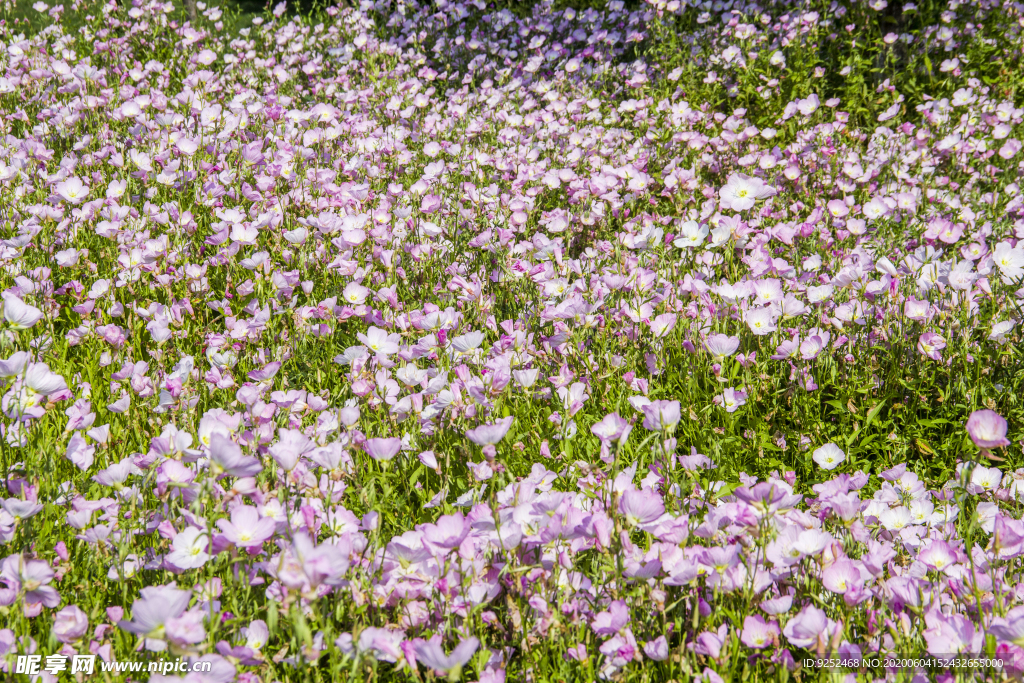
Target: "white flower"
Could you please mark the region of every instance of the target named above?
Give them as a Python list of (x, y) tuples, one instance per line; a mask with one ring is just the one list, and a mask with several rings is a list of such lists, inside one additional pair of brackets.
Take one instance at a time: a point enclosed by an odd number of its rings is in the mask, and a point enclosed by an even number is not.
[(25, 385), (37, 394), (43, 396), (47, 396), (67, 389), (67, 385), (62, 376), (51, 371), (49, 367), (44, 363), (32, 363), (25, 376), (24, 381)]
[(741, 174), (734, 174), (729, 177), (726, 185), (720, 191), (721, 203), (724, 208), (739, 211), (744, 211), (753, 207), (758, 199), (763, 199), (775, 194), (775, 190), (758, 178), (748, 176)]
[(307, 228), (300, 227), (293, 230), (285, 232), (284, 236), (287, 241), (292, 244), (303, 244), (307, 238), (308, 232)]
[(877, 198), (875, 198), (865, 204), (862, 210), (864, 215), (870, 220), (874, 220), (884, 216), (890, 211), (884, 202)]
[(1024, 275), (1024, 250), (1012, 247), (1008, 242), (1001, 242), (997, 244), (992, 256), (995, 264), (1002, 274), (1004, 283), (1009, 284)]
[(815, 450), (813, 454), (813, 460), (821, 467), (826, 470), (832, 470), (846, 460), (846, 454), (838, 446), (833, 443), (828, 443)]
[(979, 465), (972, 470), (971, 483), (975, 486), (982, 489), (989, 490), (998, 488), (1002, 479), (1002, 473), (997, 467), (989, 468)]
[(884, 528), (891, 531), (896, 530), (900, 530), (915, 523), (914, 517), (906, 507), (902, 506), (898, 507), (883, 511), (879, 516), (879, 521)]
[(681, 249), (692, 248), (701, 246), (710, 232), (708, 227), (699, 225), (696, 221), (686, 221), (679, 226), (679, 233), (673, 243), (676, 247)]
[(343, 291), (342, 298), (351, 305), (363, 305), (369, 290), (361, 285), (355, 282), (347, 284)]
[(767, 335), (773, 332), (777, 329), (777, 322), (775, 312), (767, 306), (748, 309), (744, 317), (745, 321), (750, 329), (755, 335), (762, 336)]
[(1015, 327), (1015, 321), (1010, 320), (998, 322), (992, 325), (991, 331), (989, 336), (989, 340), (994, 341), (999, 344), (1002, 344), (1006, 342), (1005, 336)]
[(209, 544), (207, 534), (195, 527), (190, 526), (176, 535), (172, 543), (172, 549), (166, 558), (166, 562), (180, 569), (192, 569), (202, 567), (210, 557), (206, 550)]
[(230, 347), (226, 347), (221, 349), (210, 347), (207, 351), (207, 357), (211, 365), (219, 370), (224, 370), (233, 367), (237, 363), (238, 357), (236, 352)]
[(459, 354), (465, 354), (469, 353), (481, 345), (485, 338), (485, 333), (478, 331), (473, 331), (462, 335), (451, 340), (453, 351)]
[(34, 306), (27, 304), (18, 297), (14, 295), (8, 295), (4, 297), (4, 317), (11, 325), (13, 329), (19, 330), (31, 328), (42, 316), (42, 311)]

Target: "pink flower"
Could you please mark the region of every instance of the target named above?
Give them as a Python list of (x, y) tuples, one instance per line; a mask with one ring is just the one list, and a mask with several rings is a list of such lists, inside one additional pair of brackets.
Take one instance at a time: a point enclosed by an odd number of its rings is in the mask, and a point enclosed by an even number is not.
[(677, 425), (681, 416), (681, 405), (679, 401), (657, 400), (643, 406), (642, 411), (645, 417), (643, 423), (644, 428), (653, 431), (659, 431), (671, 429)]
[(607, 415), (600, 421), (591, 426), (591, 432), (601, 441), (601, 448), (600, 457), (607, 462), (611, 462), (611, 447), (612, 443), (624, 444), (632, 430), (632, 424), (614, 412)]
[(167, 646), (164, 636), (164, 627), (168, 620), (178, 618), (185, 612), (190, 600), (190, 592), (178, 589), (173, 585), (162, 585), (143, 588), (140, 592), (141, 598), (132, 604), (132, 621), (121, 620), (119, 624), (120, 628), (145, 638), (145, 648), (152, 651), (164, 651)]
[(949, 223), (939, 234), (939, 240), (947, 244), (955, 244), (963, 236), (963, 227), (958, 224)]
[(72, 177), (59, 183), (55, 187), (56, 193), (69, 203), (76, 204), (82, 201), (88, 195), (90, 188), (86, 185), (76, 176)]
[(792, 606), (793, 599), (793, 595), (784, 595), (773, 598), (764, 599), (760, 604), (762, 610), (769, 614), (774, 615), (784, 614), (790, 610)]
[(1022, 143), (1018, 140), (1010, 137), (1002, 146), (999, 151), (999, 156), (1004, 159), (1010, 159), (1020, 151), (1022, 147)]
[(812, 605), (808, 604), (795, 616), (788, 621), (783, 629), (783, 633), (792, 644), (798, 647), (812, 649), (819, 643), (827, 643), (831, 636), (831, 631), (835, 626), (827, 617), (824, 611)]
[(168, 619), (165, 625), (165, 635), (168, 642), (177, 647), (182, 648), (202, 642), (206, 636), (203, 624), (204, 618), (204, 611), (197, 607), (187, 611), (179, 617)]
[(243, 162), (247, 166), (252, 166), (263, 162), (265, 157), (262, 152), (263, 142), (261, 139), (242, 146), (241, 154)]
[(780, 632), (778, 625), (775, 621), (767, 622), (759, 615), (752, 615), (745, 618), (740, 638), (741, 642), (747, 646), (756, 649), (762, 649), (777, 643)]
[(643, 646), (644, 654), (653, 661), (665, 661), (669, 655), (669, 646), (666, 637), (663, 635), (651, 641), (646, 642)]
[(747, 393), (741, 389), (730, 388), (726, 388), (721, 395), (717, 395), (713, 400), (715, 404), (722, 406), (728, 413), (733, 413), (746, 403)]
[(120, 489), (129, 476), (132, 474), (134, 469), (138, 472), (131, 458), (126, 458), (121, 461), (113, 464), (98, 473), (92, 479), (105, 486), (109, 486)]
[(648, 323), (653, 333), (655, 338), (660, 338), (669, 334), (676, 324), (677, 320), (677, 315), (673, 313), (666, 313), (658, 316)]
[(826, 342), (823, 338), (817, 335), (812, 335), (801, 342), (799, 348), (803, 360), (812, 360), (816, 358), (824, 347)]
[(269, 517), (260, 517), (258, 512), (255, 508), (248, 506), (239, 506), (232, 511), (230, 521), (223, 519), (217, 521), (217, 525), (221, 530), (227, 540), (236, 546), (247, 548), (258, 548), (275, 534), (277, 524), (275, 520)]
[(624, 666), (639, 656), (639, 649), (634, 636), (631, 630), (627, 628), (622, 634), (615, 635), (600, 646), (599, 651), (606, 656), (613, 667), (619, 668)]
[(26, 387), (38, 396), (49, 396), (67, 389), (67, 385), (63, 377), (51, 370), (46, 363), (30, 363), (24, 377), (24, 383)]
[(877, 198), (874, 198), (865, 204), (862, 208), (863, 215), (870, 220), (875, 220), (886, 216), (890, 212), (889, 208), (884, 202)]
[(381, 356), (389, 356), (398, 352), (399, 348), (400, 335), (396, 333), (389, 334), (385, 331), (376, 327), (370, 327), (366, 334), (358, 333), (356, 338), (372, 351)]
[(80, 433), (75, 432), (70, 439), (66, 450), (65, 457), (82, 470), (88, 470), (94, 461), (95, 447), (88, 444), (85, 438)]
[(430, 524), (424, 525), (423, 530), (424, 539), (433, 546), (446, 550), (456, 548), (465, 538), (470, 530), (464, 515), (460, 512), (453, 515), (445, 515), (439, 518), (436, 524)]
[(374, 459), (380, 461), (389, 461), (395, 457), (400, 451), (402, 446), (402, 440), (399, 438), (372, 438), (366, 440), (363, 445), (364, 451)]
[(439, 638), (429, 640), (417, 639), (411, 642), (417, 661), (430, 669), (447, 673), (458, 670), (469, 660), (476, 651), (479, 645), (479, 640), (473, 636), (461, 642), (448, 656), (444, 654)]
[(54, 576), (54, 572), (47, 562), (40, 560), (29, 559), (19, 554), (7, 556), (0, 565), (0, 582), (6, 585), (9, 590), (16, 594), (23, 593), (23, 600), (26, 605), (40, 605), (50, 608), (56, 607), (60, 602), (60, 596), (56, 589), (48, 585)]
[(994, 411), (985, 409), (973, 412), (969, 418), (966, 425), (969, 436), (977, 447), (986, 450), (1007, 446), (1011, 443), (1006, 437), (1008, 426), (1007, 420)]
[(591, 626), (597, 636), (606, 636), (618, 633), (626, 626), (630, 619), (630, 614), (629, 609), (624, 600), (616, 600), (611, 603), (607, 611), (602, 611), (595, 616)]
[(441, 206), (441, 199), (438, 195), (429, 194), (424, 196), (421, 202), (421, 210), (423, 213), (430, 214), (436, 212)]
[(938, 610), (929, 610), (925, 615), (925, 622), (928, 628), (922, 633), (927, 644), (929, 653), (937, 655), (978, 652), (982, 651), (982, 643), (984, 639), (984, 633), (976, 628), (968, 618), (958, 614), (946, 616)]
[(646, 525), (658, 520), (665, 512), (664, 503), (660, 495), (649, 489), (638, 490), (630, 489), (625, 491), (619, 501), (619, 510), (624, 515), (626, 522), (629, 526)]
[(300, 457), (310, 451), (315, 445), (300, 430), (283, 429), (278, 432), (279, 440), (269, 448), (270, 453), (277, 463), (284, 471), (289, 472), (295, 468)]
[(998, 641), (1013, 643), (1024, 648), (1024, 616), (1019, 607), (1012, 610), (1006, 618), (998, 617), (993, 619), (988, 632), (996, 637)]
[(243, 455), (240, 447), (225, 436), (218, 432), (214, 432), (209, 439), (209, 454), (210, 470), (216, 475), (225, 474), (237, 477), (249, 477), (254, 476), (263, 470), (262, 464), (255, 458)]
[(859, 589), (863, 583), (860, 573), (855, 564), (851, 560), (844, 559), (836, 561), (823, 570), (822, 581), (825, 588), (833, 593), (842, 594)]
[(757, 336), (763, 336), (773, 333), (777, 328), (777, 321), (778, 317), (772, 308), (766, 306), (747, 309), (744, 315), (744, 320), (747, 324), (750, 330)]
[(254, 381), (258, 382), (271, 379), (275, 376), (282, 366), (282, 363), (278, 361), (269, 363), (259, 370), (255, 370), (248, 373), (248, 377)]
[(809, 97), (797, 100), (796, 105), (799, 112), (805, 116), (809, 116), (815, 112), (820, 106), (820, 100), (817, 94), (811, 94)]
[(944, 571), (958, 562), (958, 552), (944, 540), (932, 540), (927, 546), (920, 550), (918, 554), (918, 559), (929, 568), (938, 571)]
[(833, 199), (827, 203), (826, 207), (831, 215), (837, 218), (843, 218), (849, 214), (849, 208), (846, 203), (846, 202), (840, 199)]
[(699, 654), (709, 657), (717, 661), (721, 657), (723, 648), (728, 636), (728, 624), (722, 624), (717, 631), (705, 631), (696, 636), (694, 647), (694, 651)]
[(721, 334), (716, 334), (709, 337), (705, 342), (705, 347), (717, 362), (721, 362), (726, 358), (733, 355), (738, 349), (740, 345), (740, 340), (738, 336), (732, 336)]
[(17, 351), (6, 359), (0, 359), (0, 378), (12, 377), (22, 374), (32, 357), (27, 352), (21, 351)]
[(44, 509), (42, 505), (30, 500), (24, 500), (17, 498), (8, 498), (1, 503), (0, 507), (16, 520), (22, 520), (31, 518)]
[(933, 332), (926, 332), (920, 335), (917, 346), (917, 349), (919, 353), (933, 360), (942, 361), (941, 351), (946, 347), (946, 340), (940, 335)]
[(607, 415), (600, 421), (591, 426), (591, 432), (603, 442), (619, 441), (629, 434), (630, 428), (629, 422), (620, 416), (616, 411)]
[(466, 432), (466, 436), (474, 443), (481, 446), (491, 445), (495, 445), (501, 441), (507, 434), (514, 420), (514, 417), (508, 416), (492, 424), (485, 424), (477, 427)]
[(71, 643), (79, 639), (86, 633), (89, 624), (87, 615), (76, 605), (70, 605), (60, 610), (54, 617), (53, 633), (57, 640), (64, 643)]
[(344, 536), (335, 539), (335, 543), (326, 542), (318, 546), (313, 541), (305, 532), (295, 533), (292, 545), (270, 559), (267, 565), (267, 571), (288, 589), (297, 591), (306, 596), (314, 595), (321, 585), (335, 586), (341, 583), (350, 563), (351, 544), (346, 541)]

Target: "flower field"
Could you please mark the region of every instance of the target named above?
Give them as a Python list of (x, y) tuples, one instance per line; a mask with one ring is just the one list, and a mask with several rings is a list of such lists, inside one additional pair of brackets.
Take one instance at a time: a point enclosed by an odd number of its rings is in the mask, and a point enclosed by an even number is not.
[[(0, 673), (6, 681), (123, 680), (270, 683), (415, 680), (422, 682), (1019, 680), (1024, 674), (1024, 189), (1024, 5), (1008, 0), (765, 0), (472, 2), (383, 0), (301, 10), (280, 4), (257, 16), (199, 3), (197, 19), (169, 1), (77, 2), (0, 9), (0, 409)], [(99, 662), (172, 660), (207, 666), (114, 677)], [(97, 671), (72, 670), (84, 655)]]

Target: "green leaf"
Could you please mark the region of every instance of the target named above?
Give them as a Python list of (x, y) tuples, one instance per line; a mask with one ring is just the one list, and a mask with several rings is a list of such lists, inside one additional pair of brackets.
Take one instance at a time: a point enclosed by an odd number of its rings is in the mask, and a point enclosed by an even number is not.
[(883, 399), (876, 404), (868, 413), (866, 419), (863, 429), (867, 429), (875, 420), (887, 402), (887, 399)]
[(418, 480), (425, 470), (425, 466), (421, 464), (415, 469), (408, 481), (408, 485), (410, 488), (415, 485)]
[(274, 601), (268, 601), (269, 603), (267, 613), (267, 626), (271, 634), (276, 634), (278, 623), (278, 612), (277, 603)]
[(731, 494), (734, 490), (740, 486), (740, 482), (726, 482), (716, 494), (717, 498)]

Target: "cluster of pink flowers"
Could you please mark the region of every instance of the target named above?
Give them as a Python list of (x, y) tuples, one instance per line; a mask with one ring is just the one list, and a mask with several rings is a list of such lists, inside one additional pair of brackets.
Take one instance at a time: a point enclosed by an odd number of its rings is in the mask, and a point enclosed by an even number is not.
[[(692, 67), (732, 91), (763, 66), (765, 102), (787, 93), (786, 46), (842, 30), (843, 2), (822, 16), (788, 3), (662, 2), (576, 11), (541, 2), (528, 18), (481, 2), (370, 2), (328, 9), (321, 24), (285, 16), (284, 6), (232, 34), (221, 9), (202, 5), (198, 24), (176, 22), (170, 2), (75, 4), (92, 15), (75, 35), (57, 23), (29, 38), (0, 25), (0, 232), (0, 453), (0, 672), (55, 639), (63, 654), (171, 653), (214, 663), (187, 683), (271, 683), (320, 664), (337, 677), (383, 663), (403, 677), (426, 671), (488, 683), (535, 678), (535, 649), (607, 681), (650, 664), (670, 678), (730, 679), (744, 666), (774, 676), (812, 656), (987, 654), (1005, 660), (1005, 673), (1024, 674), (1024, 534), (1019, 410), (1002, 395), (1018, 374), (1024, 274), (1023, 108), (974, 76), (954, 49), (979, 31), (955, 12), (916, 39), (949, 48), (955, 92), (907, 111), (904, 95), (882, 86), (887, 107), (867, 131), (854, 127), (841, 99), (808, 92), (784, 98), (771, 118), (703, 100), (677, 86), (682, 74), (634, 57), (666, 20), (694, 18)], [(912, 462), (870, 467), (871, 424), (890, 409), (892, 454), (913, 454), (887, 401), (906, 409), (944, 403), (952, 451), (941, 481), (922, 480)], [(817, 424), (796, 421), (799, 406), (833, 405), (858, 419), (850, 434), (838, 434), (820, 409)]]

